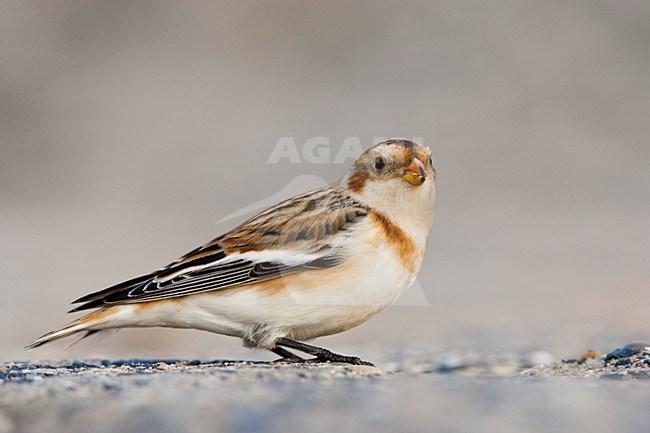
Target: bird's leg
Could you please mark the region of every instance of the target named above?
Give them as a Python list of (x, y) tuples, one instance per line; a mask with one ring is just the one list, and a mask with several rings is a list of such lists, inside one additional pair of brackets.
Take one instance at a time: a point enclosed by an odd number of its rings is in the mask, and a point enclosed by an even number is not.
[(315, 357), (313, 361), (320, 362), (337, 362), (358, 365), (366, 365), (373, 366), (371, 362), (364, 361), (357, 357), (341, 355), (332, 352), (326, 349), (310, 345), (285, 338), (281, 338), (276, 341), (276, 347), (281, 346), (297, 350), (306, 353)]
[(270, 350), (281, 357), (281, 358), (272, 362), (294, 362), (296, 363), (301, 362), (305, 362), (305, 360), (297, 355), (281, 347), (277, 346)]

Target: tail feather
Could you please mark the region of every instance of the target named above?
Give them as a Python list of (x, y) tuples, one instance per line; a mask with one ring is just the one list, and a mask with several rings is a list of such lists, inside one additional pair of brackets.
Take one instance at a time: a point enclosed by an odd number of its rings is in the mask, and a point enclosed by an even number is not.
[(112, 315), (108, 308), (106, 309), (98, 310), (64, 326), (58, 330), (47, 333), (35, 340), (24, 348), (28, 350), (34, 349), (48, 343), (73, 335), (80, 332), (87, 331), (87, 334), (72, 343), (74, 344), (82, 339), (87, 337), (102, 329), (106, 329), (101, 326), (106, 323)]

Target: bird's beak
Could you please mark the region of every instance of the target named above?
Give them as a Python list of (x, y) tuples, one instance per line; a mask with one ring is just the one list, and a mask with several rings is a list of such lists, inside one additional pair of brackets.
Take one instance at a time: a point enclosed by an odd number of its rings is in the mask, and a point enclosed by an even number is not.
[(417, 158), (413, 158), (412, 163), (408, 167), (404, 168), (404, 171), (401, 177), (413, 185), (418, 186), (424, 183), (426, 179), (426, 172), (424, 164)]

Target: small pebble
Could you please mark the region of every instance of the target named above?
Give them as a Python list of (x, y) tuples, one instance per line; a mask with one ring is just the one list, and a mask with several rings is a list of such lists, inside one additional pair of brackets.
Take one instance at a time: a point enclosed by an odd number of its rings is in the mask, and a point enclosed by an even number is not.
[(646, 351), (650, 351), (648, 343), (634, 343), (626, 345), (622, 348), (617, 349), (607, 354), (605, 358), (606, 361), (609, 361), (613, 359), (626, 358), (634, 355), (641, 352)]

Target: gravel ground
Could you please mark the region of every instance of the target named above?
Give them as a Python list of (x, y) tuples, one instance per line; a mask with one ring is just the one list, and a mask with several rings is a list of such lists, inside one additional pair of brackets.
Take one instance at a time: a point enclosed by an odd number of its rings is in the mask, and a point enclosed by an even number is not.
[(647, 409), (650, 396), (650, 381), (640, 380), (650, 378), (650, 348), (645, 344), (632, 344), (605, 355), (592, 351), (579, 358), (553, 362), (547, 353), (489, 356), (440, 354), (427, 357), (407, 355), (377, 367), (330, 364), (290, 364), (257, 362), (181, 360), (99, 360), (29, 363), (9, 362), (0, 365), (0, 432), (171, 432), (232, 431), (237, 432), (360, 431), (539, 432), (589, 431), (648, 432), (650, 414)]

